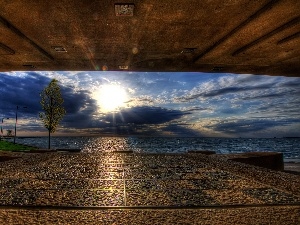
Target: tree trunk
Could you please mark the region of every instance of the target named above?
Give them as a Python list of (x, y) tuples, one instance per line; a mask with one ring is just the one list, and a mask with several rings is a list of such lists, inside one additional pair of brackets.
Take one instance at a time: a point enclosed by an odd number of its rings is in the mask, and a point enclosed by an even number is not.
[(50, 149), (50, 129), (47, 131), (49, 131), (48, 140), (48, 149)]
[(52, 128), (52, 124), (53, 110), (53, 99), (51, 96), (50, 101), (50, 122), (49, 124), (50, 126), (48, 130), (49, 131), (48, 144), (48, 149), (50, 149), (50, 135)]

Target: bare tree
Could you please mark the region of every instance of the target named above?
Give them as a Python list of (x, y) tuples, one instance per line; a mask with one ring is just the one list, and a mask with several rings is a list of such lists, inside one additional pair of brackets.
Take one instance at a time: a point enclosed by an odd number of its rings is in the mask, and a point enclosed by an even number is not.
[(59, 123), (62, 119), (66, 112), (63, 106), (62, 105), (64, 101), (62, 96), (61, 93), (60, 88), (56, 79), (53, 79), (45, 89), (40, 93), (41, 99), (41, 105), (44, 112), (40, 113), (39, 115), (43, 122), (45, 127), (48, 129), (49, 134), (48, 145), (49, 150), (50, 148), (50, 133), (54, 133)]

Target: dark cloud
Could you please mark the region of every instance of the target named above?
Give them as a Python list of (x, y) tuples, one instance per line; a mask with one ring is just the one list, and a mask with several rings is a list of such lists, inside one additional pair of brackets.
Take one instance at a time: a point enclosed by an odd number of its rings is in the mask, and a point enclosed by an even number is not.
[(219, 111), (219, 112), (223, 114), (236, 114), (242, 111), (244, 109), (236, 108), (224, 108)]
[[(163, 130), (161, 131), (170, 132), (170, 135), (173, 135), (183, 137), (191, 137), (195, 136), (199, 137), (204, 136), (201, 132), (201, 131), (190, 129), (186, 127), (179, 124), (171, 124), (167, 126), (161, 129)], [(186, 123), (185, 125), (187, 125)]]
[[(21, 118), (34, 118), (38, 119), (38, 115), (42, 110), (40, 103), (40, 92), (48, 85), (51, 80), (51, 78), (43, 76), (38, 73), (31, 72), (27, 72), (25, 76), (19, 76), (7, 75), (4, 73), (0, 74), (0, 85), (1, 89), (0, 104), (1, 102), (0, 114), (4, 117), (15, 118), (16, 106), (20, 106), (18, 112)], [(97, 108), (95, 100), (91, 99), (89, 91), (76, 91), (68, 86), (63, 86), (65, 84), (59, 83), (64, 101), (63, 105), (65, 108), (67, 113), (62, 122), (62, 126), (67, 127), (82, 128), (87, 127), (93, 124), (93, 119), (92, 118)], [(38, 129), (37, 125), (32, 122), (27, 125), (26, 129)], [(26, 109), (22, 107), (26, 105)]]
[(189, 109), (185, 110), (185, 112), (201, 111), (212, 110), (210, 108), (204, 107), (200, 107), (197, 106), (193, 107)]
[(211, 128), (215, 131), (234, 134), (249, 133), (253, 133), (275, 127), (280, 126), (287, 126), (296, 123), (300, 123), (300, 119), (281, 119), (281, 120), (277, 118), (275, 119), (264, 119), (260, 118), (262, 119), (256, 119), (242, 120), (244, 119), (234, 121), (224, 122), (219, 123), (211, 126), (206, 126), (207, 128)]
[(137, 101), (138, 102), (142, 102), (146, 103), (146, 102), (150, 104), (155, 102), (153, 101), (155, 100), (148, 98), (150, 97), (142, 97), (144, 98), (140, 98), (132, 99), (124, 103), (131, 103)]
[(154, 107), (145, 106), (141, 107), (135, 107), (123, 109), (120, 112), (116, 113), (112, 113), (108, 114), (105, 116), (105, 120), (111, 122), (115, 123), (136, 124), (160, 124), (168, 122), (179, 118), (188, 113), (177, 110), (172, 110), (159, 107)]
[(95, 100), (90, 98), (90, 93), (87, 91), (79, 91), (75, 92), (72, 88), (68, 87), (62, 87), (61, 89), (62, 95), (64, 99), (64, 106), (66, 110), (66, 114), (62, 122), (62, 123), (65, 127), (74, 128), (82, 128), (93, 127), (93, 117), (97, 109), (96, 101)]
[(290, 78), (293, 80), (289, 81), (286, 81), (279, 84), (279, 86), (283, 87), (292, 88), (298, 88), (299, 90), (300, 86), (300, 79), (296, 79)]
[(233, 87), (229, 87), (211, 90), (203, 92), (196, 94), (194, 94), (183, 96), (176, 99), (183, 102), (185, 102), (200, 98), (201, 97), (207, 97), (205, 98), (221, 96), (228, 94), (234, 94), (243, 92), (250, 91), (267, 90), (271, 88), (274, 84), (264, 84), (255, 86)]
[(251, 91), (263, 89), (268, 88), (270, 87), (266, 85), (261, 85), (259, 88), (258, 86), (254, 87), (249, 86), (247, 87), (228, 87), (215, 90), (212, 90), (208, 92), (203, 93), (201, 96), (206, 97), (213, 97), (228, 94), (232, 94), (240, 92)]
[(0, 101), (1, 105), (0, 112), (1, 114), (6, 116), (13, 117), (15, 113), (16, 106), (20, 106), (20, 110), (25, 106), (27, 107), (26, 110), (22, 110), (24, 115), (29, 116), (36, 116), (41, 109), (39, 101), (41, 100), (39, 94), (45, 86), (49, 83), (51, 79), (40, 75), (37, 73), (32, 72), (28, 72), (25, 76), (17, 76), (2, 74), (0, 74), (0, 80), (1, 92)]
[(254, 96), (244, 97), (240, 99), (245, 100), (250, 100), (263, 99), (276, 98), (280, 98), (285, 94), (287, 93), (281, 92), (281, 93), (277, 93), (267, 94)]

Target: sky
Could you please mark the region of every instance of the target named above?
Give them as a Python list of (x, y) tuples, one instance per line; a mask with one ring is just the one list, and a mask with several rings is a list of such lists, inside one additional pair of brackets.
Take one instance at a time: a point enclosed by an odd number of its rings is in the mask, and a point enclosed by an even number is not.
[(106, 136), (125, 135), (198, 137), (242, 137), (246, 138), (267, 137), (300, 137), (300, 78), (293, 77), (220, 73), (178, 72), (150, 72), (126, 72), (96, 71), (62, 72), (56, 71), (42, 72), (0, 72), (0, 120), (4, 118), (2, 125), (4, 135), (8, 129), (14, 130), (17, 105), (18, 111), (17, 136), (40, 136), (47, 135), (47, 130), (39, 118), (39, 114), (42, 110), (40, 103), (40, 94), (53, 78), (58, 79), (64, 101), (64, 106), (67, 113), (60, 123), (54, 136), (70, 136), (101, 135)]

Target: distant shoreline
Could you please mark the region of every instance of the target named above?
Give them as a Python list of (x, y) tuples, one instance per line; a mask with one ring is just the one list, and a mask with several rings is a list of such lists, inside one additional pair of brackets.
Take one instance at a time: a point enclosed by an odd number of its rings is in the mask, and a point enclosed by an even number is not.
[[(191, 137), (185, 136), (155, 136), (135, 135), (68, 135), (64, 135), (58, 136), (54, 135), (50, 137), (56, 138), (55, 137), (65, 138), (64, 137), (68, 138), (71, 137), (115, 137), (139, 137), (146, 138), (144, 137), (155, 138), (215, 138), (234, 139), (300, 139), (300, 137), (207, 137), (189, 136)], [(16, 138), (20, 139), (29, 138), (41, 138), (48, 137), (48, 135), (43, 135), (45, 136), (17, 136)], [(9, 139), (14, 138), (13, 136), (11, 137), (0, 137), (3, 139)]]

